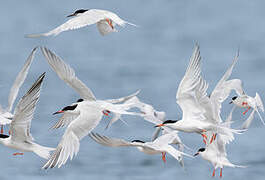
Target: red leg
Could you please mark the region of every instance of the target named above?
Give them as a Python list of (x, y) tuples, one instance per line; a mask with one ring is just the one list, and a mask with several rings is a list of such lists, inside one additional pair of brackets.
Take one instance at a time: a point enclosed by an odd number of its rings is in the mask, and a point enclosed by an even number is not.
[(104, 109), (102, 112), (105, 116), (109, 116), (109, 114), (107, 112), (106, 113)]
[(214, 168), (212, 175), (212, 177), (215, 177), (215, 170)]
[(164, 152), (162, 152), (162, 159), (164, 162), (165, 164), (166, 162), (166, 155), (165, 157), (166, 153)]
[(250, 109), (252, 108), (250, 107), (248, 107), (243, 113), (244, 116), (249, 110)]
[(112, 29), (114, 29), (114, 28), (110, 19), (106, 19), (107, 23), (109, 24)]
[(5, 133), (4, 132), (3, 129), (3, 125), (1, 125), (1, 134)]
[(217, 133), (215, 133), (214, 136), (214, 140), (216, 140)]
[(24, 155), (24, 153), (13, 153), (14, 156), (19, 155)]
[(222, 178), (222, 167), (220, 170), (220, 178)]
[(202, 135), (204, 144), (206, 144), (207, 136), (204, 134), (200, 134)]

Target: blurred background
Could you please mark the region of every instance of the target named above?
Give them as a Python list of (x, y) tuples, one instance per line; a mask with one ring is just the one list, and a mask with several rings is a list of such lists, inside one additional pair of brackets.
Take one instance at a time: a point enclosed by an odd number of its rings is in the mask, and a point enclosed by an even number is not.
[[(180, 120), (182, 112), (176, 103), (175, 96), (179, 82), (183, 76), (195, 43), (199, 42), (201, 51), (203, 75), (209, 84), (209, 94), (232, 61), (239, 48), (240, 54), (239, 60), (233, 71), (232, 78), (239, 78), (243, 80), (245, 91), (252, 96), (258, 91), (264, 101), (265, 49), (265, 31), (264, 12), (265, 1), (232, 0), (214, 1), (210, 0), (162, 1), (150, 1), (135, 0), (131, 1), (113, 0), (92, 1), (80, 0), (72, 0), (56, 1), (52, 0), (40, 1), (31, 0), (23, 1), (10, 0), (2, 2), (0, 8), (1, 33), (0, 50), (0, 85), (1, 89), (0, 102), (5, 108), (10, 88), (17, 74), (34, 46), (45, 46), (54, 51), (75, 69), (77, 75), (94, 93), (98, 99), (116, 98), (130, 94), (141, 88), (139, 96), (142, 101), (153, 105), (156, 109), (167, 113), (167, 118)], [(13, 156), (14, 150), (0, 146), (0, 179), (25, 179), (29, 180), (50, 179), (81, 179), (86, 178), (115, 180), (146, 179), (201, 179), (210, 178), (213, 169), (211, 165), (199, 157), (193, 159), (185, 158), (185, 170), (181, 168), (175, 159), (169, 156), (166, 165), (162, 161), (160, 155), (154, 156), (149, 156), (139, 152), (133, 148), (110, 148), (101, 146), (92, 141), (88, 136), (81, 141), (80, 151), (76, 157), (61, 168), (56, 168), (46, 171), (40, 169), (46, 160), (41, 159), (32, 153), (27, 153), (23, 156)], [(77, 100), (80, 96), (60, 80), (47, 64), (40, 51), (38, 51), (27, 78), (19, 93), (17, 102), (41, 73), (47, 72), (41, 95), (32, 124), (32, 133), (36, 141), (43, 145), (56, 147), (65, 129), (51, 131), (50, 127), (58, 120), (59, 116), (52, 116), (52, 113)], [(264, 142), (265, 130), (257, 116), (248, 132), (240, 136), (236, 136), (236, 140), (227, 146), (228, 156), (232, 163), (248, 166), (244, 169), (223, 168), (223, 179), (264, 179), (265, 157), (265, 147)], [(137, 28), (130, 26), (119, 28), (119, 32), (102, 37), (97, 30), (95, 25), (77, 30), (62, 33), (56, 37), (33, 39), (24, 38), (24, 34), (46, 32), (67, 21), (66, 16), (80, 8), (91, 9), (95, 8), (109, 10), (116, 13), (122, 18), (140, 26)], [(131, 140), (136, 139), (149, 140), (154, 130), (153, 125), (137, 117), (126, 116), (122, 118), (127, 122), (128, 126), (120, 122), (115, 123), (108, 131), (104, 130), (109, 119), (103, 119), (95, 131), (111, 136)], [(182, 141), (194, 150), (186, 153), (193, 153), (203, 146), (201, 137), (195, 134), (180, 134)], [(247, 117), (242, 115), (243, 109), (237, 109), (233, 117), (235, 122), (234, 127), (238, 127)], [(226, 117), (231, 107), (228, 99), (223, 106), (222, 118)], [(215, 175), (220, 175), (218, 170)]]

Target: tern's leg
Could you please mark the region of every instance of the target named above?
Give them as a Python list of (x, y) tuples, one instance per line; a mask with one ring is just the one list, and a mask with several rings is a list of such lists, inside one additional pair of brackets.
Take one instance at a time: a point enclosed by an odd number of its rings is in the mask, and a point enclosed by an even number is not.
[(1, 134), (5, 133), (4, 132), (3, 129), (3, 125), (1, 125)]
[(206, 145), (207, 136), (205, 134), (201, 134), (203, 138), (203, 141)]
[(102, 112), (105, 116), (109, 116), (110, 111), (106, 110), (103, 110)]
[(250, 105), (243, 113), (244, 116), (251, 108)]
[(212, 174), (212, 177), (215, 177), (215, 167)]
[(24, 155), (24, 153), (13, 153), (14, 156), (19, 155)]
[(166, 153), (167, 152), (162, 152), (162, 159), (164, 162), (165, 164), (166, 162), (166, 155), (165, 157)]
[(222, 167), (220, 170), (220, 178), (222, 178)]
[(214, 133), (211, 138), (210, 143), (211, 144), (216, 138), (216, 133)]
[(114, 29), (113, 24), (112, 26), (112, 21), (111, 20), (107, 18), (106, 20), (108, 24), (109, 24), (112, 29)]

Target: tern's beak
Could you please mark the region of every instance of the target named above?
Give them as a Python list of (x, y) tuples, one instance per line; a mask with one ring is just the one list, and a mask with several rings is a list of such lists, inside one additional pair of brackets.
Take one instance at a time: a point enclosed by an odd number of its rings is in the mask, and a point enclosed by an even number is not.
[(230, 101), (229, 104), (232, 104), (233, 102), (234, 101)]
[(62, 113), (63, 113), (65, 112), (61, 110), (59, 111), (58, 111), (52, 114), (54, 115)]
[(77, 15), (74, 13), (69, 15), (66, 17), (71, 17)]
[(154, 127), (160, 127), (165, 125), (163, 124), (159, 124)]
[(200, 155), (199, 154), (199, 152), (198, 152), (193, 155), (194, 156)]

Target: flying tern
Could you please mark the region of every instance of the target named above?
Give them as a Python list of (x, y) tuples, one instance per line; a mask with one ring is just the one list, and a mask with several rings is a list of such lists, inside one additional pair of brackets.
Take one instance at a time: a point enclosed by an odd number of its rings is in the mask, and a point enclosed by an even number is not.
[(176, 134), (174, 132), (172, 133), (168, 133), (159, 137), (155, 140), (151, 142), (146, 142), (139, 140), (134, 140), (130, 142), (120, 139), (112, 138), (95, 133), (91, 132), (89, 135), (93, 140), (100, 144), (105, 146), (116, 147), (121, 147), (128, 146), (137, 147), (138, 150), (146, 154), (152, 155), (154, 154), (158, 154), (162, 153), (163, 154), (168, 153), (180, 162), (182, 159), (182, 155), (193, 157), (183, 152), (176, 150), (173, 146), (169, 145), (172, 144), (175, 139)]
[(102, 118), (103, 114), (105, 114), (110, 112), (119, 116), (123, 114), (134, 115), (140, 115), (139, 113), (131, 112), (127, 112), (128, 108), (133, 107), (133, 105), (129, 103), (122, 103), (135, 96), (138, 92), (132, 95), (125, 97), (117, 99), (103, 100), (97, 100), (91, 90), (82, 82), (75, 76), (74, 70), (56, 55), (46, 48), (41, 48), (42, 51), (48, 63), (61, 79), (65, 81), (68, 85), (78, 92), (81, 97), (79, 100), (71, 105), (65, 107), (61, 110), (54, 113), (55, 114), (63, 113), (62, 117), (59, 121), (54, 127), (55, 128), (62, 127), (60, 126), (68, 125), (62, 138), (60, 142), (55, 151), (51, 157), (43, 167), (45, 169), (52, 168), (56, 166), (60, 167), (65, 164), (68, 158), (71, 158), (78, 153), (80, 144), (79, 141), (97, 126)]
[[(193, 155), (195, 156), (200, 155), (203, 159), (208, 161), (213, 165), (214, 169), (212, 175), (214, 178), (215, 174), (215, 170), (218, 168), (220, 168), (220, 177), (223, 177), (222, 170), (225, 166), (232, 167), (238, 167), (243, 168), (246, 166), (241, 166), (233, 164), (227, 159), (226, 146), (227, 142), (226, 139), (223, 139), (224, 136), (217, 135), (216, 139), (215, 141), (211, 143), (210, 140), (207, 141), (206, 146), (205, 148), (201, 148)], [(230, 127), (232, 118), (232, 114), (235, 108), (234, 106), (231, 111), (228, 117), (227, 118), (226, 123), (227, 127)]]
[(9, 96), (8, 99), (8, 105), (6, 109), (5, 109), (0, 106), (0, 120), (1, 130), (1, 134), (3, 134), (3, 125), (10, 124), (14, 116), (12, 112), (13, 106), (14, 103), (16, 99), (20, 88), (24, 82), (27, 76), (29, 69), (34, 58), (35, 53), (37, 49), (37, 48), (38, 47), (34, 48), (30, 54), (21, 70), (18, 74), (10, 90)]
[(136, 26), (137, 25), (133, 24), (121, 19), (118, 15), (112, 12), (104, 10), (94, 9), (89, 9), (91, 10), (85, 9), (81, 9), (77, 10), (72, 14), (66, 17), (74, 17), (69, 20), (63, 24), (52, 30), (46, 33), (38, 34), (34, 34), (26, 35), (26, 37), (33, 38), (35, 38), (45, 36), (51, 36), (51, 35), (55, 36), (65, 31), (77, 29), (94, 24), (97, 24), (97, 27), (101, 35), (106, 35), (112, 32), (118, 32), (115, 28), (116, 24), (123, 27), (127, 24), (134, 26)]
[[(0, 134), (0, 143), (10, 148), (11, 148), (24, 152), (33, 152), (37, 154), (39, 156), (43, 158), (48, 159), (50, 155), (50, 151), (56, 150), (53, 148), (45, 147), (38, 144), (34, 142), (33, 138), (30, 132), (31, 122), (33, 118), (35, 107), (39, 99), (41, 87), (43, 80), (45, 76), (44, 72), (36, 81), (28, 91), (20, 100), (16, 107), (14, 112), (14, 116), (10, 126), (10, 136), (2, 134)], [(12, 155), (23, 155), (23, 153), (15, 153)]]
[(190, 61), (185, 74), (179, 86), (176, 96), (177, 102), (180, 106), (183, 112), (182, 120), (169, 120), (165, 121), (161, 124), (158, 124), (157, 127), (166, 126), (176, 130), (191, 133), (198, 133), (202, 135), (204, 139), (204, 143), (207, 137), (204, 132), (211, 131), (225, 135), (232, 138), (233, 133), (238, 133), (238, 131), (233, 129), (228, 128), (221, 124), (216, 123), (216, 119), (212, 115), (209, 117), (208, 111), (210, 111), (212, 107), (207, 108), (207, 107), (203, 105), (204, 100), (207, 100), (207, 103), (209, 103), (209, 99), (207, 97), (207, 91), (208, 85), (201, 75), (201, 70), (200, 66), (201, 58), (198, 44), (196, 45), (193, 54), (190, 59)]

